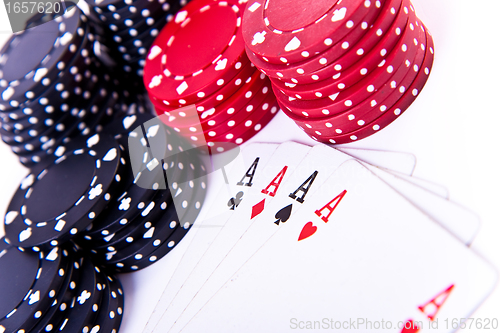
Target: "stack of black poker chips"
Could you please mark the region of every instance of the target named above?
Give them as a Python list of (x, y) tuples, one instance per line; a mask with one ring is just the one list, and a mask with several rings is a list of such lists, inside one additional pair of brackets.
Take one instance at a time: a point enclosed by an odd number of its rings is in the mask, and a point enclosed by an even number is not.
[(116, 66), (116, 72), (121, 74), (129, 86), (135, 85), (135, 89), (144, 89), (142, 81), (143, 69), (147, 53), (154, 40), (165, 24), (172, 20), (176, 13), (190, 0), (88, 0), (90, 11), (89, 16), (93, 19), (95, 31), (99, 31), (98, 35), (99, 43), (103, 46), (103, 50)]
[[(113, 118), (114, 114), (121, 111), (131, 98), (126, 96), (108, 70), (94, 54), (95, 37), (90, 30), (87, 17), (74, 5), (62, 15), (47, 20), (47, 15), (37, 15), (32, 18), (33, 27), (12, 36), (0, 51), (0, 134), (3, 141), (8, 144), (24, 165), (31, 167), (46, 160), (58, 147), (76, 137), (98, 131)], [(37, 20), (45, 22), (41, 25)]]
[(4, 238), (0, 238), (0, 317), (0, 332), (23, 332), (27, 333), (50, 332), (95, 332), (110, 333), (118, 331), (121, 323), (124, 305), (124, 297), (122, 288), (118, 279), (96, 266), (90, 258), (69, 243), (55, 247), (47, 251), (36, 250), (28, 250), (8, 244)]
[(41, 249), (46, 251), (70, 241), (90, 255), (95, 263), (113, 272), (130, 272), (149, 266), (167, 254), (183, 239), (194, 223), (202, 207), (206, 191), (206, 170), (196, 149), (189, 149), (191, 145), (174, 133), (157, 118), (147, 114), (122, 115), (98, 133), (67, 145), (60, 157), (54, 155), (51, 163), (39, 165), (24, 179), (11, 200), (4, 221), (7, 242), (19, 247)]

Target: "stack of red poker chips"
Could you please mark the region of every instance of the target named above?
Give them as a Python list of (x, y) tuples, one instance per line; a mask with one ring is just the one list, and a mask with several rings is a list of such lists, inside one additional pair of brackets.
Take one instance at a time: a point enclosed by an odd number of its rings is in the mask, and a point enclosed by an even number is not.
[(144, 83), (157, 112), (166, 123), (197, 146), (208, 144), (212, 151), (224, 151), (227, 143), (239, 145), (251, 138), (272, 119), (278, 110), (276, 98), (272, 92), (270, 80), (256, 69), (247, 57), (241, 30), (241, 22), (246, 3), (236, 0), (198, 0), (190, 3), (177, 13), (174, 19), (164, 27), (154, 42), (147, 55), (144, 73)]
[(248, 4), (243, 17), (243, 35), (248, 56), (261, 72), (269, 76), (280, 107), (292, 119), (313, 139), (327, 143), (339, 144), (352, 142), (372, 135), (392, 122), (409, 107), (419, 94), (426, 82), (433, 63), (434, 53), (432, 37), (416, 15), (410, 0), (340, 0), (336, 2), (329, 0), (318, 0), (313, 3), (303, 0), (295, 1), (292, 6), (285, 0), (256, 0)]

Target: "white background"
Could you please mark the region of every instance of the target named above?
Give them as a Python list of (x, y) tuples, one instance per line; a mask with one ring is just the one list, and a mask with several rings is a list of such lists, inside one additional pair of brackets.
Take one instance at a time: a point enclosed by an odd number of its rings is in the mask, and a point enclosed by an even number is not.
[[(482, 218), (482, 227), (472, 247), (493, 263), (495, 267), (500, 268), (500, 145), (500, 107), (498, 101), (500, 97), (500, 30), (498, 17), (500, 10), (500, 0), (414, 0), (413, 3), (419, 16), (433, 34), (436, 52), (434, 67), (428, 83), (417, 101), (394, 123), (376, 135), (348, 146), (407, 152), (413, 153), (417, 158), (417, 165), (414, 176), (445, 185), (451, 193), (451, 199), (472, 209)], [(5, 211), (12, 194), (26, 172), (5, 144), (0, 144), (0, 211)], [(296, 139), (302, 142), (307, 141), (303, 133), (282, 117), (277, 117), (254, 141), (282, 142), (288, 139)], [(142, 272), (123, 277), (126, 291), (133, 286), (131, 293), (140, 294), (151, 281), (148, 273), (169, 269), (167, 259)], [(475, 318), (500, 318), (500, 289), (497, 289), (475, 314)], [(138, 332), (146, 318), (141, 319), (136, 314), (124, 320), (121, 332)], [(9, 35), (10, 30), (4, 7), (0, 5), (0, 45)], [(214, 199), (215, 193), (211, 189), (219, 187), (217, 183), (211, 183), (207, 203)], [(290, 130), (280, 131), (282, 127)], [(221, 178), (213, 177), (215, 182)], [(470, 332), (479, 332), (473, 328)]]

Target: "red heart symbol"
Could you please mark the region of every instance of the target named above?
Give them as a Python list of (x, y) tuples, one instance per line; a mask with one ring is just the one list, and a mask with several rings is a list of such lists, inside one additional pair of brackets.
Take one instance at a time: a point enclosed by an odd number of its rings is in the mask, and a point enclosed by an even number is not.
[(311, 222), (309, 222), (305, 224), (299, 236), (298, 241), (300, 241), (307, 238), (311, 236), (317, 231), (317, 227), (312, 224), (314, 223)]

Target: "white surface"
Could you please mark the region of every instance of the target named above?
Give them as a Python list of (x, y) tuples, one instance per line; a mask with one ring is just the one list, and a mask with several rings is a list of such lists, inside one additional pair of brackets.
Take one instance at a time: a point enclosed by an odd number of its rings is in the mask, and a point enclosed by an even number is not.
[[(417, 156), (417, 165), (413, 175), (447, 186), (449, 190), (451, 199), (463, 204), (479, 214), (482, 219), (481, 229), (472, 247), (489, 259), (496, 267), (500, 267), (500, 211), (498, 207), (500, 200), (500, 153), (497, 146), (500, 142), (500, 107), (497, 100), (500, 92), (500, 55), (498, 17), (500, 10), (500, 1), (496, 0), (413, 0), (417, 13), (433, 34), (436, 48), (436, 58), (430, 79), (417, 101), (393, 124), (376, 135), (348, 146), (408, 152)], [(144, 299), (147, 286), (156, 285), (160, 291), (167, 282), (157, 275), (169, 271), (168, 257), (145, 271), (127, 276), (125, 280), (127, 297), (139, 301), (155, 304), (155, 299)], [(0, 144), (1, 167), (0, 182), (2, 189), (0, 193), (0, 210), (4, 211), (20, 180), (26, 173), (6, 145)], [(282, 142), (292, 139), (303, 143), (312, 142), (296, 127), (281, 115), (252, 141), (259, 142)], [(500, 318), (500, 288), (493, 294), (474, 315), (475, 318)], [(124, 321), (121, 333), (138, 333), (149, 315), (147, 308)], [(211, 177), (213, 187), (223, 178), (218, 174)], [(208, 204), (217, 195), (209, 190)], [(0, 38), (7, 38), (7, 34), (0, 32)], [(462, 332), (479, 332), (474, 329)], [(5, 30), (3, 22), (0, 31)], [(0, 15), (4, 8), (0, 5)]]

